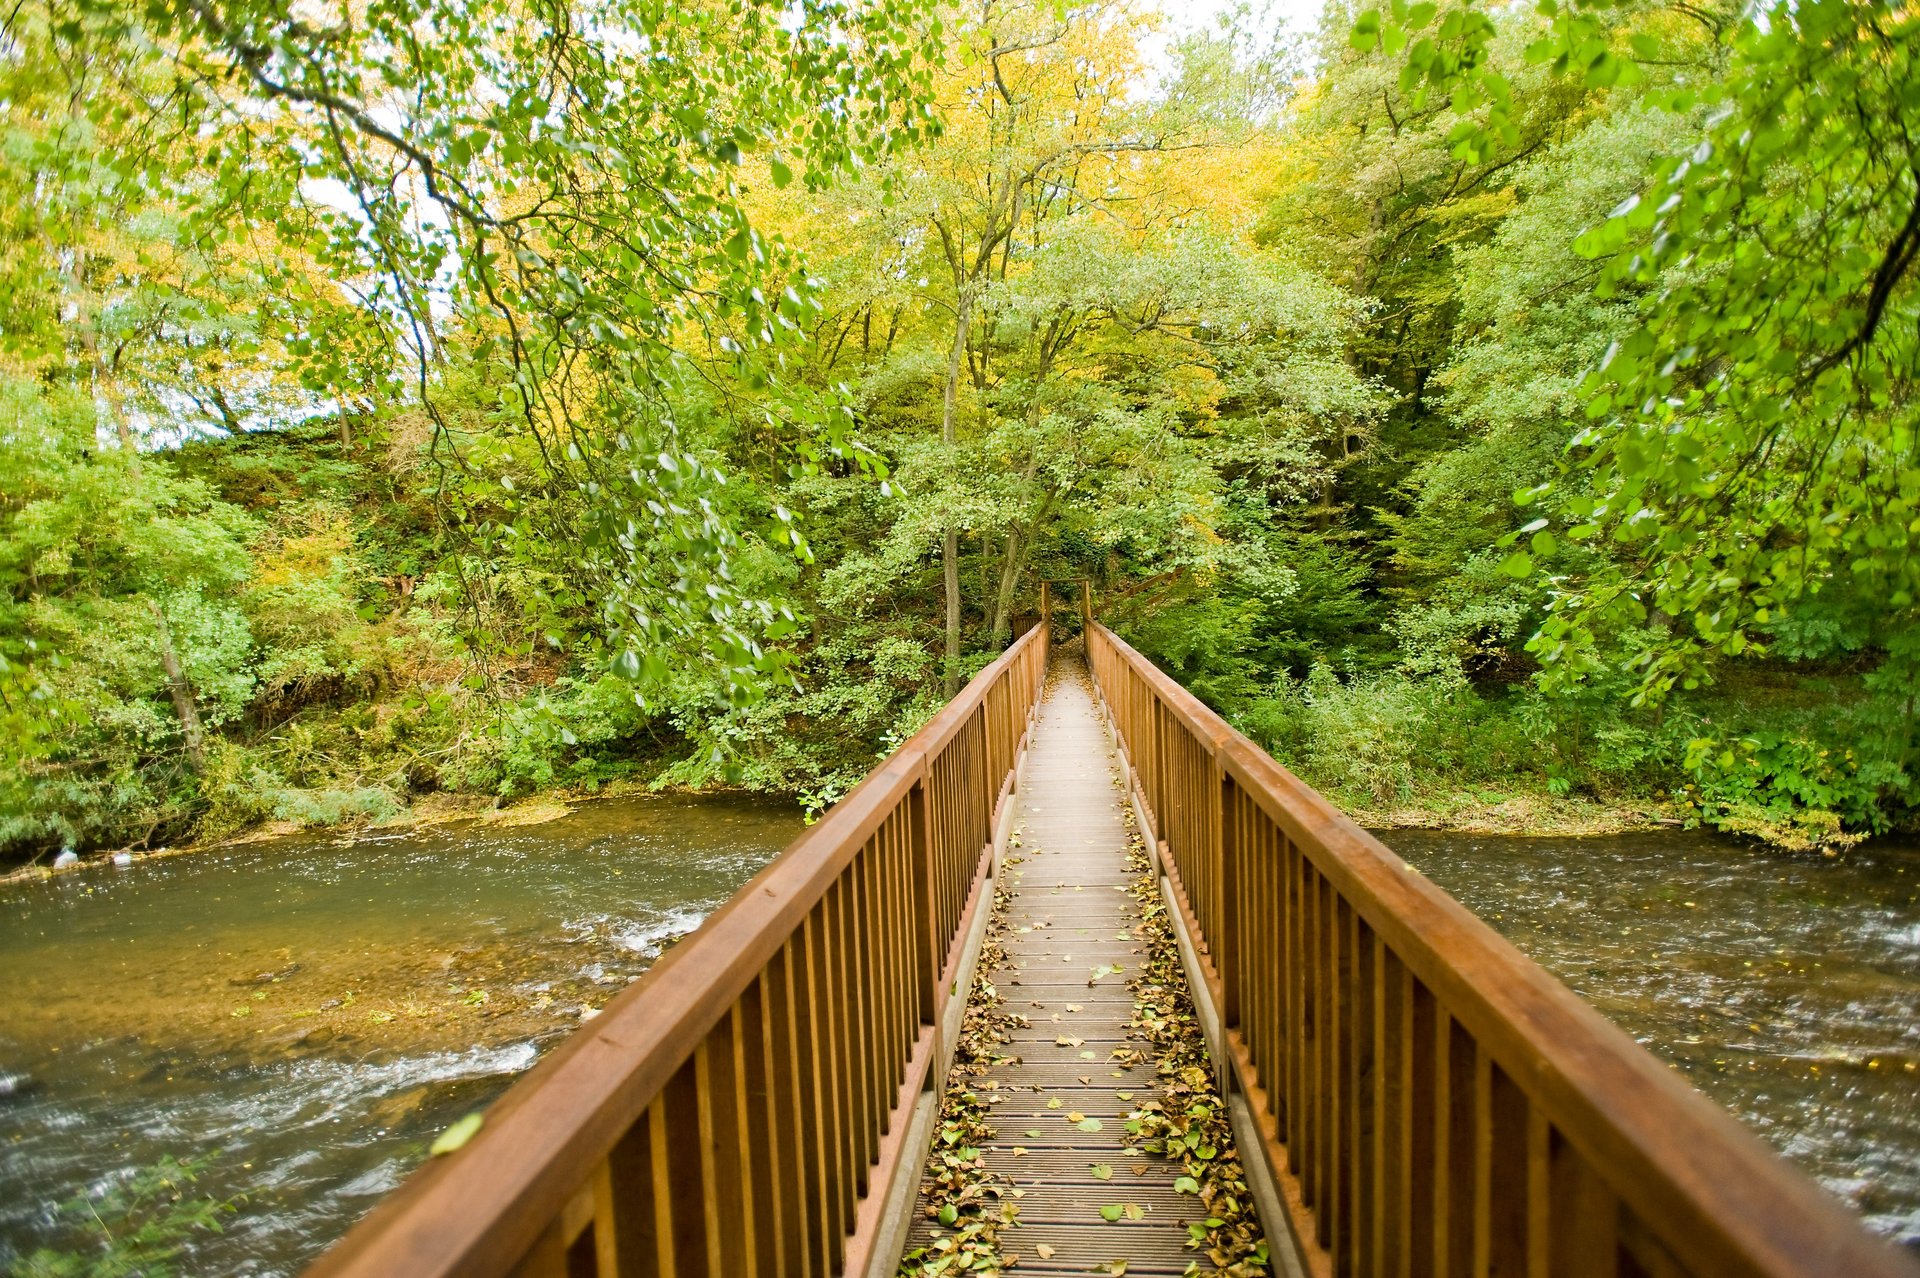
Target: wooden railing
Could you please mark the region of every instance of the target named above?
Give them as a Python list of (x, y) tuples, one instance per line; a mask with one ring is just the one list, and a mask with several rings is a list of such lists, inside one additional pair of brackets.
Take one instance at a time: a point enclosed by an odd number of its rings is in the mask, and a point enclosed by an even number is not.
[(923, 1149), (907, 1149), (906, 1124), (943, 1055), (942, 1016), (967, 990), (955, 978), (991, 866), (991, 843), (1045, 673), (1049, 642), (1045, 625), (1030, 630), (853, 791), (640, 979), (502, 1096), (468, 1146), (423, 1168), (312, 1267), (310, 1276), (373, 1278), (506, 1275), (706, 1278), (863, 1274), (883, 1234), (882, 1206), (899, 1176), (916, 1182)]
[(1677, 1275), (1914, 1276), (1920, 1267), (1867, 1234), (1855, 1217), (1632, 1040), (1102, 626), (1088, 623), (1088, 655), (1198, 966), (1237, 1089), (1244, 1094), (1263, 1158), (1310, 1271), (1321, 1274), (1522, 1276)]

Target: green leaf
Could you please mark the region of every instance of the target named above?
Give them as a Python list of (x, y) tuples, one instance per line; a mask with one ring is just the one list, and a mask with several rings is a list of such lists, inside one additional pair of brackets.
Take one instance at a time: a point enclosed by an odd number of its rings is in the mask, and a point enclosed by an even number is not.
[(481, 1129), (484, 1123), (484, 1114), (474, 1111), (462, 1117), (439, 1134), (429, 1147), (429, 1154), (436, 1157), (450, 1154), (464, 1147)]
[(1370, 50), (1378, 43), (1380, 28), (1380, 16), (1377, 11), (1369, 10), (1358, 17), (1354, 23), (1349, 38), (1352, 47), (1363, 52)]

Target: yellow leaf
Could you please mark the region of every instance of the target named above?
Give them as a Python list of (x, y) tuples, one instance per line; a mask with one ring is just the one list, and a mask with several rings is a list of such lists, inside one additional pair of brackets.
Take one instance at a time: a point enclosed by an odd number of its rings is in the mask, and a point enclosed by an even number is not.
[(478, 1112), (472, 1112), (460, 1119), (443, 1131), (430, 1146), (430, 1154), (434, 1156), (446, 1155), (456, 1151), (468, 1143), (483, 1125), (484, 1115)]

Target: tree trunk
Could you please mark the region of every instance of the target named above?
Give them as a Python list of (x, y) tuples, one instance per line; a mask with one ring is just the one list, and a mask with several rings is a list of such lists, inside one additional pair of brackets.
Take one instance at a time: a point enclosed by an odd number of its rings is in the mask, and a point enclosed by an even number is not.
[(1010, 625), (1009, 615), (1014, 587), (1024, 560), (1024, 539), (1020, 530), (1016, 529), (1008, 535), (995, 601), (990, 633), (993, 644), (997, 646), (1004, 644)]
[(190, 766), (196, 774), (204, 769), (204, 736), (193, 692), (177, 654), (170, 627), (158, 603), (148, 599), (147, 605), (155, 620), (159, 636), (161, 663), (176, 712), (181, 722), (186, 750)]
[[(950, 523), (944, 534), (942, 546), (945, 599), (945, 663), (943, 685), (946, 698), (954, 697), (959, 687), (961, 615), (957, 530)], [(945, 377), (943, 409), (943, 440), (951, 453), (957, 441), (957, 390), (971, 322), (971, 291), (965, 285), (957, 293), (955, 332)]]

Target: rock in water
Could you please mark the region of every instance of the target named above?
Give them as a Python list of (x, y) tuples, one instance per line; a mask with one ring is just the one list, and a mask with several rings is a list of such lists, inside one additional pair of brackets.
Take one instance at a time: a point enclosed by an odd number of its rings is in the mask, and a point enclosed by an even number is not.
[(0, 1070), (0, 1102), (12, 1099), (34, 1090), (38, 1082), (29, 1075), (8, 1073)]
[[(279, 982), (301, 970), (301, 963), (295, 962), (277, 970), (262, 972), (251, 976), (231, 978), (227, 984), (237, 987), (258, 986)], [(333, 1004), (322, 1004), (323, 1008)]]

